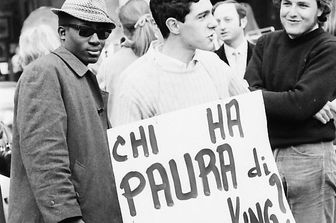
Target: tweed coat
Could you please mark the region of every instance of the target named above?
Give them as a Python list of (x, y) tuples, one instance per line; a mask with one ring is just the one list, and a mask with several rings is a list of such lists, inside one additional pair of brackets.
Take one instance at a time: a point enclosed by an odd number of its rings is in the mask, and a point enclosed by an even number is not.
[(106, 223), (122, 222), (117, 196), (107, 140), (106, 130), (108, 126), (106, 111), (106, 99), (101, 93), (96, 78), (81, 61), (64, 48), (60, 47), (52, 53), (35, 61), (26, 68), (18, 83), (15, 98), (13, 134), (13, 145), (9, 203), (9, 222), (14, 223), (51, 223), (58, 222), (71, 217), (81, 216), (86, 223)]

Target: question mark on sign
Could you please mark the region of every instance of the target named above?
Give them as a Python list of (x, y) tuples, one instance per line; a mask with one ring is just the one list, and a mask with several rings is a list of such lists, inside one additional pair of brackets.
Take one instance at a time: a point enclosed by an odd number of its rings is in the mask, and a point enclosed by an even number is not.
[(272, 186), (276, 185), (278, 193), (278, 200), (280, 208), (280, 210), (284, 213), (286, 213), (286, 209), (284, 204), (283, 195), (281, 180), (279, 179), (278, 175), (277, 175), (274, 173), (270, 176), (269, 181), (270, 185)]

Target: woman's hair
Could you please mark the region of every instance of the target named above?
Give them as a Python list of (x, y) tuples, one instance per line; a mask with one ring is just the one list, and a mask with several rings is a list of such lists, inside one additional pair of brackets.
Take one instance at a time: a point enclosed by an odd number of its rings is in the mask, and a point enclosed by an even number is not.
[(335, 36), (336, 36), (336, 1), (332, 6), (332, 8), (327, 20), (323, 25), (323, 28), (328, 32)]
[(121, 23), (123, 27), (125, 36), (129, 39), (131, 43), (131, 47), (137, 56), (141, 56), (146, 53), (152, 41), (157, 39), (156, 35), (158, 30), (154, 21), (151, 14), (148, 3), (144, 0), (131, 0), (120, 7), (118, 15)]
[(22, 31), (19, 40), (19, 55), (22, 67), (26, 66), (31, 62), (40, 57), (49, 53), (57, 48), (61, 45), (59, 37), (56, 31), (51, 28), (51, 26), (44, 24), (28, 27)]

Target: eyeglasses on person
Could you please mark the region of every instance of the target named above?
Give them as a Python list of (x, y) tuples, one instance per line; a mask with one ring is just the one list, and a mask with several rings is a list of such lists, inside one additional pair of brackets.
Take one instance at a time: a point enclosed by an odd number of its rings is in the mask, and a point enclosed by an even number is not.
[(79, 35), (83, 37), (89, 37), (96, 33), (99, 39), (103, 39), (103, 40), (107, 39), (112, 31), (112, 29), (102, 28), (100, 28), (96, 29), (88, 26), (84, 26), (75, 24), (67, 24), (62, 26), (67, 26), (78, 30), (79, 31)]

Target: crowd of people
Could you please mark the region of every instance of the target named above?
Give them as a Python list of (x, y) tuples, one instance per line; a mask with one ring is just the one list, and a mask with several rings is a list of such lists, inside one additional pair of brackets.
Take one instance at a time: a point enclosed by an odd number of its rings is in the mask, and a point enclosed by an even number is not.
[[(336, 157), (334, 145), (335, 133), (334, 115), (336, 111), (336, 68), (335, 5), (333, 0), (272, 0), (279, 9), (283, 29), (261, 36), (255, 45), (247, 41), (246, 34), (250, 14), (246, 5), (233, 0), (218, 1), (214, 6), (209, 0), (149, 0), (130, 0), (119, 7), (118, 22), (109, 18), (104, 0), (66, 0), (61, 8), (50, 10), (57, 16), (58, 24), (57, 30), (45, 24), (38, 24), (23, 29), (20, 38), (20, 59), (23, 71), (16, 88), (12, 143), (4, 143), (6, 148), (0, 156), (0, 173), (10, 177), (10, 187), (8, 223), (29, 222), (68, 222), (85, 223), (123, 222), (117, 195), (106, 132), (110, 128), (181, 109), (261, 89), (265, 106), (270, 143), (290, 208), (297, 223), (336, 223)], [(98, 62), (110, 35), (119, 26), (123, 32), (119, 49), (109, 54), (100, 62), (96, 70), (89, 66)]]

